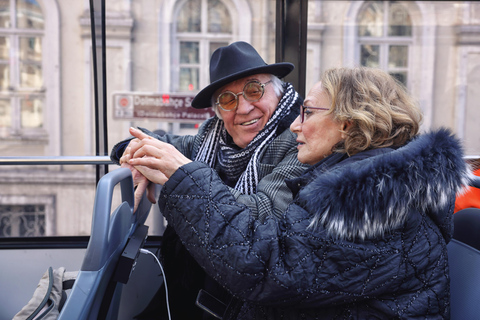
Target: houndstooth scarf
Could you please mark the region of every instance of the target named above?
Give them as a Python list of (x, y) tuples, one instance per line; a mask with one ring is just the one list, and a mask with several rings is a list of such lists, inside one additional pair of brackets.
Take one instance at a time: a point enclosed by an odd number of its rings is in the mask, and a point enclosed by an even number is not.
[(283, 123), (283, 119), (292, 114), (292, 107), (298, 105), (299, 96), (290, 83), (284, 83), (284, 93), (274, 113), (265, 126), (245, 148), (241, 149), (233, 143), (231, 136), (225, 131), (223, 120), (216, 118), (210, 125), (203, 140), (195, 160), (204, 162), (213, 168), (218, 160), (218, 172), (227, 185), (233, 186), (236, 181), (234, 188), (244, 194), (255, 194), (258, 181), (257, 167), (259, 155), (264, 148), (270, 144), (290, 123)]

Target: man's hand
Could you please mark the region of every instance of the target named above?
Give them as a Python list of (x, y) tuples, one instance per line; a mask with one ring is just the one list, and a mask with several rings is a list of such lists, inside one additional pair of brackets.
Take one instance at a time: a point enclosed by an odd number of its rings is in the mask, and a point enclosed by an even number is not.
[(192, 161), (187, 158), (173, 146), (169, 144), (153, 138), (134, 128), (130, 128), (130, 133), (137, 138), (133, 144), (127, 148), (130, 153), (126, 158), (129, 164), (134, 166), (138, 170), (149, 180), (155, 183), (163, 185), (178, 168)]

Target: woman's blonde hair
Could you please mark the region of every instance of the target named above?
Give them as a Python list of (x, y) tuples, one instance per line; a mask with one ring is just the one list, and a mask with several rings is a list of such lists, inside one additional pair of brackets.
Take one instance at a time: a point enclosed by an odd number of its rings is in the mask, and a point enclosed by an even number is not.
[(379, 69), (363, 67), (355, 68), (336, 68), (330, 69), (325, 72), (321, 81), (322, 86), (332, 102), (331, 112), (336, 120), (350, 122), (350, 126), (346, 132), (346, 139), (333, 148), (335, 152), (345, 152), (352, 155), (365, 150), (386, 147), (397, 147), (401, 146), (418, 134), (419, 129), (422, 118), (422, 112), (414, 100), (406, 91), (405, 87), (391, 75)]

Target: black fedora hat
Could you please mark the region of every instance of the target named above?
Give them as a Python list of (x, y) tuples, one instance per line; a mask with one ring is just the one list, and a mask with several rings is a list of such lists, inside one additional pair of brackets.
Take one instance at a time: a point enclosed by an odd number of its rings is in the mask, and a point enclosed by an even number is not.
[(237, 80), (250, 75), (266, 73), (274, 75), (281, 78), (287, 75), (294, 69), (294, 65), (288, 62), (278, 63), (268, 65), (265, 62), (254, 48), (248, 43), (240, 41), (231, 44), (227, 46), (218, 48), (212, 55), (210, 62), (210, 84), (199, 92), (192, 101), (191, 105), (197, 109), (207, 108), (211, 106), (211, 98), (215, 91), (232, 81)]

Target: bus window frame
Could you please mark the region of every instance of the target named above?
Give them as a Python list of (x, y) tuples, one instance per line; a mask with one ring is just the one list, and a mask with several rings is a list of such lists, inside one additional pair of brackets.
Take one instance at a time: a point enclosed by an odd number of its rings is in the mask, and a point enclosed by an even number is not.
[[(108, 171), (108, 166), (113, 164), (108, 155), (110, 150), (107, 143), (108, 125), (107, 117), (106, 62), (106, 34), (105, 13), (106, 9), (105, 0), (89, 0), (91, 24), (92, 40), (92, 69), (94, 97), (95, 145), (96, 156), (74, 157), (65, 156), (51, 157), (47, 156), (15, 157), (0, 157), (0, 165), (96, 165), (96, 184)], [(276, 0), (275, 62), (288, 61), (297, 66), (289, 75), (285, 77), (285, 81), (290, 82), (301, 96), (305, 96), (306, 87), (307, 36), (308, 14), (308, 1), (286, 0)], [(46, 236), (44, 237), (10, 237), (0, 238), (0, 249), (39, 248), (86, 248), (90, 236)], [(161, 236), (149, 236), (145, 246), (156, 246), (161, 240)]]
[[(106, 46), (106, 31), (105, 17), (106, 7), (105, 0), (89, 0), (90, 8), (90, 17), (92, 40), (92, 69), (94, 102), (95, 142), (95, 156), (76, 157), (64, 156), (51, 157), (47, 156), (0, 157), (0, 165), (96, 165), (96, 186), (103, 175), (108, 174), (108, 166), (114, 163), (109, 159), (108, 139), (107, 107)], [(276, 0), (276, 9), (275, 58), (276, 62), (288, 61), (297, 66), (285, 79), (295, 87), (301, 96), (305, 96), (306, 53), (308, 6), (308, 1), (284, 0)], [(10, 237), (0, 238), (0, 249), (48, 249), (71, 248), (87, 248), (90, 236), (45, 236), (43, 237)], [(162, 236), (149, 236), (144, 247), (159, 247)]]

